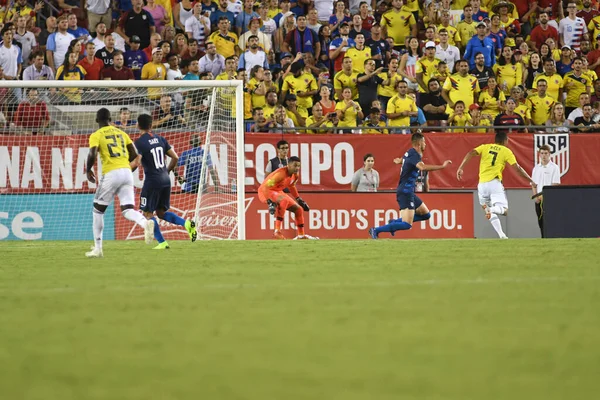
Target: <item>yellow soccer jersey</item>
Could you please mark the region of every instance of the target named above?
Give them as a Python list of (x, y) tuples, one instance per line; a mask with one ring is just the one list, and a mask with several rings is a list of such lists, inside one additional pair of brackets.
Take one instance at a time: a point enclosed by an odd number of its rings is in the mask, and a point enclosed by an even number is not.
[(594, 70), (589, 70), (589, 69), (584, 72), (585, 75), (589, 75), (588, 76), (593, 86), (593, 82), (595, 82), (598, 78), (598, 76)]
[(504, 92), (498, 90), (498, 96), (494, 97), (489, 94), (488, 90), (485, 90), (480, 93), (478, 103), (483, 107), (482, 112), (484, 114), (488, 114), (493, 118), (500, 113), (500, 109), (498, 105), (498, 101), (504, 102), (506, 99)]
[(377, 92), (378, 96), (381, 96), (390, 98), (394, 96), (397, 92), (395, 89), (397, 82), (403, 80), (403, 77), (399, 73), (395, 73), (390, 79), (388, 73), (381, 73), (377, 75), (385, 82), (389, 78), (388, 85), (380, 84), (377, 88)]
[(599, 33), (600, 35), (600, 15), (595, 17), (589, 22), (588, 26), (588, 31), (590, 34), (591, 39), (592, 37), (592, 48), (595, 48), (597, 43), (597, 37)]
[(552, 76), (548, 76), (545, 74), (538, 74), (535, 78), (532, 87), (533, 89), (537, 89), (537, 82), (541, 79), (546, 80), (548, 85), (547, 94), (555, 100), (559, 100), (559, 93), (561, 88), (563, 88), (564, 84), (563, 78), (558, 74), (553, 74)]
[(483, 183), (498, 179), (502, 182), (502, 174), (506, 163), (513, 165), (517, 162), (513, 152), (505, 146), (497, 144), (483, 144), (474, 149), (481, 157), (479, 171), (479, 183)]
[[(399, 113), (405, 111), (417, 112), (417, 108), (415, 103), (411, 97), (407, 96), (403, 99), (398, 96), (400, 95), (396, 95), (388, 101), (386, 110), (386, 114)], [(410, 126), (410, 116), (401, 116), (396, 118), (388, 120), (388, 126), (403, 127)]]
[(370, 47), (365, 46), (364, 50), (359, 50), (354, 47), (350, 48), (345, 54), (345, 57), (350, 57), (352, 60), (353, 70), (359, 73), (365, 73), (364, 64), (366, 60), (371, 58), (371, 51)]
[[(471, 118), (469, 114), (465, 113), (462, 114), (464, 115), (453, 115), (454, 118), (450, 125), (452, 126), (463, 127), (468, 126), (471, 121)], [(465, 128), (453, 128), (451, 131), (454, 133), (464, 133), (466, 132)]]
[(378, 124), (374, 125), (372, 121), (368, 121), (363, 125), (363, 129), (362, 130), (363, 134), (389, 134), (389, 131), (386, 129), (374, 129), (374, 127), (385, 127), (387, 126), (385, 122), (380, 120)]
[(469, 127), (468, 132), (473, 133), (486, 133), (488, 132), (490, 128), (483, 128), (486, 127), (490, 127), (492, 126), (492, 122), (486, 117), (482, 116), (477, 124), (473, 123), (472, 119), (468, 124), (468, 126), (482, 126), (482, 128), (470, 128)]
[(565, 103), (566, 107), (572, 107), (576, 108), (579, 107), (579, 96), (583, 93), (587, 93), (592, 84), (590, 80), (588, 75), (583, 74), (578, 77), (571, 71), (564, 75), (563, 82), (564, 88), (567, 94)]
[[(477, 78), (471, 75), (467, 75), (464, 77), (457, 73), (447, 78), (443, 85), (443, 89), (448, 91), (450, 99), (455, 103), (460, 100), (464, 102), (467, 111), (472, 103), (473, 105), (474, 97), (474, 93), (480, 92)], [(449, 114), (453, 112), (451, 108), (448, 105), (446, 113)]]
[(261, 95), (255, 94), (255, 92), (260, 84), (260, 81), (255, 77), (250, 79), (246, 85), (248, 92), (251, 96), (251, 102), (252, 108), (260, 107), (264, 107), (266, 103), (265, 95)]
[(102, 169), (101, 174), (105, 174), (111, 171), (118, 169), (126, 168), (130, 169), (129, 153), (126, 146), (133, 143), (130, 138), (124, 131), (112, 126), (106, 126), (99, 129), (92, 134), (89, 139), (89, 148), (97, 147), (99, 152), (102, 164)]
[[(330, 121), (325, 121), (327, 122), (322, 123), (319, 127), (312, 130), (307, 130), (306, 133), (311, 134), (316, 134), (333, 133), (334, 124)], [(315, 123), (315, 121), (314, 116), (311, 116), (307, 118), (305, 123), (306, 127), (308, 127), (313, 124)]]
[(530, 111), (532, 125), (544, 125), (549, 118), (551, 113), (551, 109), (555, 102), (555, 101), (551, 96), (547, 95), (543, 98), (536, 94), (527, 97), (526, 103)]
[(461, 38), (460, 44), (464, 49), (468, 42), (476, 33), (476, 26), (477, 22), (473, 20), (470, 24), (463, 20), (457, 24), (457, 29)]
[(514, 111), (521, 116), (526, 124), (531, 120), (531, 111), (527, 102), (523, 103), (521, 103), (516, 107)]
[(216, 47), (218, 55), (219, 54), (226, 58), (235, 55), (235, 49), (238, 44), (238, 38), (236, 34), (232, 32), (228, 32), (226, 36), (221, 34), (220, 31), (215, 31), (217, 32), (212, 33), (207, 41), (213, 42)]
[[(300, 124), (300, 122), (295, 114), (288, 110), (286, 110), (286, 114), (288, 118), (292, 119), (293, 122), (296, 127), (300, 127), (304, 126), (304, 124)], [(305, 122), (308, 115), (308, 111), (304, 107), (298, 106), (297, 107), (297, 111), (300, 116), (305, 119)]]
[(510, 91), (514, 86), (522, 84), (522, 78), (523, 74), (522, 69), (522, 63), (500, 65), (496, 63), (492, 68), (496, 75), (496, 79), (501, 90), (506, 82), (506, 88), (502, 91), (504, 91), (505, 95), (510, 95)]
[(406, 37), (411, 36), (411, 26), (415, 25), (416, 21), (413, 14), (404, 8), (397, 12), (393, 9), (385, 12), (381, 18), (381, 24), (383, 27), (387, 27), (387, 36), (394, 38), (394, 46), (404, 46)]
[[(456, 46), (457, 42), (460, 45), (462, 42), (461, 36), (458, 30), (454, 26), (450, 25), (446, 27), (442, 25), (438, 25), (437, 27), (437, 31), (438, 33), (440, 29), (446, 29), (448, 32), (448, 44)], [(436, 37), (436, 42), (437, 40), (437, 35)]]
[(427, 86), (430, 79), (437, 74), (437, 67), (440, 62), (440, 60), (436, 58), (433, 59), (433, 62), (426, 57), (422, 57), (417, 61), (416, 68), (416, 74), (423, 73), (423, 79), (425, 87), (421, 87), (419, 84), (419, 93), (427, 93)]
[[(357, 81), (358, 73), (353, 71), (351, 75), (347, 75), (343, 71), (337, 72), (334, 77), (334, 90), (341, 89), (348, 87), (352, 90), (352, 98), (357, 100), (358, 96)], [(340, 100), (336, 93), (334, 97), (336, 100)]]
[[(285, 78), (282, 87), (282, 91), (287, 91), (287, 93), (298, 95), (298, 93), (314, 91), (318, 89), (317, 83), (312, 74), (305, 72), (297, 78), (290, 74)], [(304, 97), (297, 96), (297, 105), (307, 109), (311, 109), (313, 105), (313, 101), (312, 96)]]
[(347, 108), (347, 104), (343, 101), (339, 101), (336, 105), (335, 110), (345, 111), (339, 120), (338, 127), (357, 127), (357, 118), (358, 112), (354, 110), (354, 107)]

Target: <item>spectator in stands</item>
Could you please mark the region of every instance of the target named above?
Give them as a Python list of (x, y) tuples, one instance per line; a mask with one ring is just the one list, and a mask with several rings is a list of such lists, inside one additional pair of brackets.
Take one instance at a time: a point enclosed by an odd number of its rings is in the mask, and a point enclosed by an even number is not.
[[(286, 128), (294, 128), (295, 126), (293, 120), (287, 116), (286, 110), (284, 106), (280, 104), (275, 106), (273, 122), (273, 128), (271, 128), (270, 132), (281, 132), (277, 129)], [(282, 133), (293, 133), (290, 131), (286, 131)]]
[(367, 40), (365, 44), (371, 49), (372, 58), (376, 59), (376, 67), (378, 68), (387, 64), (390, 58), (390, 50), (389, 45), (386, 40), (382, 36), (382, 30), (380, 25), (376, 21), (371, 28), (371, 37)]
[(68, 26), (67, 15), (61, 15), (57, 20), (57, 31), (51, 34), (48, 38), (46, 49), (46, 56), (48, 64), (53, 70), (55, 70), (64, 63), (65, 56), (72, 40), (75, 40), (74, 36), (67, 32)]
[[(240, 37), (249, 29), (250, 21), (256, 18), (260, 19), (259, 14), (254, 11), (253, 12), (254, 0), (244, 0), (244, 7), (242, 12), (237, 15), (236, 20), (235, 29), (238, 37)], [(261, 24), (262, 27), (262, 21)]]
[(40, 99), (38, 89), (32, 88), (27, 90), (27, 99), (20, 103), (14, 115), (13, 123), (14, 123), (16, 127), (25, 129), (35, 134), (39, 133), (49, 126), (50, 120), (50, 116), (45, 102)]
[(141, 80), (141, 75), (142, 68), (148, 61), (146, 54), (140, 48), (140, 39), (137, 35), (133, 35), (130, 39), (130, 50), (124, 53), (125, 65), (132, 70), (133, 73), (136, 80)]
[(550, 114), (550, 118), (545, 122), (547, 133), (569, 133), (569, 123), (565, 117), (565, 110), (562, 104), (557, 102), (552, 106)]
[(153, 19), (155, 24), (156, 32), (162, 35), (165, 26), (171, 23), (171, 16), (167, 12), (163, 5), (157, 4), (155, 0), (146, 0), (146, 6), (142, 7), (146, 11), (151, 15)]
[(271, 52), (272, 46), (271, 36), (261, 31), (263, 24), (261, 18), (255, 18), (251, 19), (248, 25), (248, 29), (239, 39), (239, 47), (242, 51), (242, 52), (247, 50), (247, 46), (249, 42), (249, 38), (255, 35), (258, 39), (259, 46), (267, 53)]
[(595, 122), (592, 117), (593, 116), (592, 109), (592, 105), (588, 103), (582, 107), (582, 115), (577, 117), (572, 124), (574, 134), (575, 133), (588, 133), (598, 131), (600, 124)]
[[(152, 56), (152, 60), (144, 65), (142, 69), (141, 78), (143, 80), (166, 80), (166, 69), (162, 63), (163, 55), (161, 49), (157, 47), (153, 51)], [(148, 88), (148, 97), (152, 100), (159, 99), (161, 92), (161, 88)]]
[(124, 57), (123, 53), (117, 50), (113, 55), (113, 64), (104, 68), (101, 72), (100, 76), (102, 80), (134, 80), (135, 78), (132, 70), (124, 65)]
[[(342, 91), (341, 100), (336, 105), (336, 111), (339, 119), (338, 128), (353, 128), (357, 127), (357, 118), (362, 120), (364, 116), (363, 112), (359, 104), (352, 99), (353, 95), (352, 89), (346, 86)], [(352, 133), (352, 129), (344, 129), (341, 133)]]
[[(152, 59), (152, 52), (154, 48), (161, 47), (159, 46), (160, 44), (162, 39), (160, 34), (156, 33), (155, 33), (150, 36), (150, 43), (146, 48), (142, 48), (148, 60)], [(140, 42), (140, 47), (142, 47), (141, 44)]]
[(551, 96), (547, 95), (548, 84), (546, 79), (540, 78), (537, 82), (537, 92), (529, 96), (526, 101), (530, 114), (532, 124), (536, 126), (544, 125), (550, 116), (550, 110), (555, 101)]
[(262, 108), (266, 103), (265, 95), (267, 91), (264, 84), (264, 70), (262, 66), (257, 65), (252, 68), (250, 72), (250, 79), (246, 85), (247, 92), (251, 97), (251, 103), (252, 109), (257, 108)]
[(192, 11), (192, 17), (188, 18), (185, 23), (185, 31), (189, 39), (196, 39), (200, 50), (203, 51), (205, 47), (206, 38), (211, 34), (210, 25), (210, 21), (204, 10), (201, 2), (195, 2)]
[(96, 32), (98, 24), (102, 22), (107, 26), (112, 26), (112, 17), (111, 0), (86, 0), (84, 4), (87, 10), (88, 24), (92, 33)]
[[(56, 74), (56, 80), (85, 80), (86, 71), (83, 67), (77, 64), (78, 58), (78, 54), (74, 52), (67, 52), (62, 65), (58, 67)], [(69, 102), (80, 103), (82, 90), (75, 88), (62, 88), (61, 91), (64, 96)]]
[(297, 21), (297, 28), (289, 32), (286, 36), (282, 47), (284, 51), (289, 52), (293, 55), (300, 53), (305, 53), (307, 52), (315, 54), (320, 54), (320, 43), (317, 34), (313, 31), (307, 28), (307, 21), (305, 16), (298, 16)]
[(112, 35), (106, 35), (104, 43), (105, 43), (105, 47), (99, 50), (97, 50), (95, 56), (99, 59), (103, 61), (104, 67), (110, 67), (113, 63), (113, 58), (116, 51), (115, 46), (115, 41)]
[(44, 52), (41, 50), (37, 50), (31, 54), (33, 61), (32, 65), (26, 68), (23, 73), (23, 80), (54, 80), (54, 74), (51, 68), (44, 64), (45, 60)]
[(167, 94), (165, 94), (160, 97), (160, 105), (153, 110), (152, 117), (153, 121), (152, 128), (155, 129), (161, 128), (162, 129), (167, 129), (180, 128), (186, 124), (186, 121), (182, 114), (182, 110), (175, 105), (173, 103), (171, 96)]
[(49, 16), (46, 20), (46, 29), (43, 29), (38, 36), (37, 39), (39, 46), (45, 51), (46, 44), (49, 36), (57, 30), (57, 19), (53, 16)]
[(137, 122), (131, 118), (131, 111), (126, 107), (122, 107), (119, 111), (119, 119), (114, 122), (114, 125), (121, 128), (134, 127), (137, 123)]
[(465, 127), (471, 123), (470, 116), (465, 110), (465, 105), (462, 100), (458, 100), (454, 105), (454, 109), (450, 112), (448, 120), (448, 126), (454, 126), (459, 127), (448, 130), (453, 133), (465, 133), (466, 131)]
[(592, 104), (590, 102), (590, 97), (588, 93), (581, 93), (579, 97), (579, 101), (580, 107), (577, 108), (570, 113), (569, 113), (567, 118), (570, 125), (573, 125), (574, 121), (579, 117), (583, 117), (583, 109), (584, 105), (588, 104)]
[(549, 14), (545, 11), (541, 11), (538, 16), (538, 20), (539, 24), (532, 30), (530, 35), (531, 39), (529, 42), (535, 45), (535, 50), (539, 50), (542, 44), (545, 43), (548, 38), (552, 38), (555, 42), (559, 42), (559, 37), (557, 29), (552, 26), (548, 24), (549, 20)]
[(232, 56), (225, 59), (225, 71), (219, 75), (218, 75), (216, 79), (219, 80), (230, 80), (235, 79), (237, 68), (235, 57)]
[(336, 106), (335, 102), (331, 100), (331, 90), (329, 86), (325, 85), (321, 85), (319, 89), (319, 95), (320, 99), (318, 103), (320, 104), (323, 110), (323, 115), (327, 115), (331, 113), (335, 113), (335, 106)]
[(219, 0), (218, 2), (219, 8), (215, 11), (210, 14), (211, 29), (213, 32), (217, 30), (219, 22), (221, 17), (227, 18), (229, 22), (229, 26), (235, 27), (235, 17), (234, 13), (228, 10), (228, 6), (229, 0)]
[(249, 72), (253, 67), (257, 65), (261, 66), (266, 69), (269, 67), (266, 54), (264, 50), (259, 47), (259, 38), (253, 35), (248, 38), (248, 48), (240, 57), (239, 61), (238, 68), (243, 68)]
[(329, 16), (328, 22), (331, 29), (333, 35), (337, 35), (339, 30), (344, 22), (349, 23), (351, 22), (351, 18), (349, 12), (347, 12), (345, 4), (343, 0), (339, 0), (335, 2), (334, 13)]
[(28, 60), (33, 48), (37, 48), (37, 44), (35, 36), (31, 31), (28, 31), (26, 27), (27, 23), (27, 19), (23, 16), (17, 17), (16, 30), (14, 34), (14, 39), (20, 44), (22, 55), (23, 60)]
[(485, 56), (480, 52), (476, 53), (474, 58), (475, 60), (475, 66), (468, 72), (477, 78), (479, 87), (483, 88), (487, 87), (488, 83), (488, 79), (491, 77), (495, 77), (495, 74), (491, 67), (485, 66)]
[(431, 41), (425, 44), (425, 56), (417, 60), (416, 71), (416, 77), (419, 84), (419, 91), (424, 93), (427, 89), (427, 84), (429, 80), (434, 76), (437, 69), (437, 65), (442, 61), (437, 59), (435, 55), (436, 51), (436, 47), (435, 42)]
[(479, 22), (476, 27), (477, 35), (472, 37), (467, 44), (463, 58), (469, 62), (470, 69), (474, 68), (476, 63), (475, 58), (477, 54), (482, 54), (484, 57), (484, 65), (487, 67), (492, 67), (496, 61), (496, 45), (492, 38), (486, 35), (486, 24), (483, 22)]
[(561, 48), (561, 55), (560, 60), (556, 62), (556, 67), (557, 71), (563, 78), (566, 74), (572, 70), (572, 54), (571, 47), (566, 45)]
[(543, 62), (544, 74), (538, 74), (534, 79), (533, 85), (533, 89), (537, 89), (537, 84), (540, 79), (544, 79), (547, 83), (547, 92), (549, 96), (556, 100), (562, 99), (563, 95), (563, 85), (564, 87), (563, 79), (560, 75), (556, 73), (555, 62), (552, 58), (546, 58)]
[(370, 39), (371, 35), (369, 31), (363, 29), (363, 24), (361, 16), (359, 14), (355, 14), (352, 18), (351, 25), (349, 33), (349, 37), (356, 40), (357, 35), (362, 34), (365, 40), (365, 41), (369, 39)]
[(180, 55), (184, 53), (188, 46), (188, 39), (186, 35), (182, 33), (177, 33), (173, 41), (172, 47), (172, 51)]
[(185, 24), (187, 20), (193, 16), (193, 10), (192, 12), (194, 2), (190, 0), (182, 0), (182, 1), (175, 3), (173, 7), (173, 20), (175, 27), (178, 31), (185, 32)]
[(342, 66), (342, 70), (335, 75), (334, 80), (335, 99), (342, 100), (342, 92), (343, 88), (350, 88), (353, 94), (352, 98), (356, 99), (358, 95), (357, 85), (357, 81), (358, 73), (353, 70), (353, 63), (351, 58), (345, 56)]
[(217, 76), (224, 71), (225, 67), (225, 58), (221, 55), (217, 53), (215, 44), (211, 42), (206, 42), (206, 54), (200, 58), (199, 63), (200, 69), (200, 73), (207, 72), (211, 72), (213, 76)]
[(87, 73), (85, 79), (88, 80), (100, 80), (100, 72), (105, 66), (104, 61), (101, 59), (96, 57), (95, 45), (94, 42), (88, 42), (85, 47), (86, 52), (86, 56), (77, 63), (82, 66)]
[(96, 36), (92, 41), (95, 45), (96, 51), (103, 49), (105, 46), (105, 41), (107, 29), (106, 24), (101, 21), (96, 24), (95, 28)]
[(305, 107), (298, 105), (297, 100), (297, 96), (293, 94), (287, 94), (285, 97), (284, 103), (287, 111), (286, 112), (288, 117), (291, 118), (294, 123), (294, 126), (300, 127), (304, 127), (306, 119), (308, 116), (308, 111)]
[(191, 60), (188, 67), (188, 71), (184, 77), (181, 79), (186, 80), (200, 80), (200, 76), (199, 63), (197, 60)]
[[(461, 100), (465, 103), (465, 108), (468, 108), (472, 104), (477, 102), (478, 94), (480, 90), (478, 84), (477, 78), (471, 75), (468, 75), (468, 62), (465, 60), (459, 60), (457, 63), (457, 73), (453, 75), (445, 81), (442, 87), (442, 96), (447, 103), (449, 108), (453, 108), (456, 101)], [(449, 114), (448, 108), (447, 113)]]
[(385, 80), (379, 76), (383, 69), (382, 67), (376, 69), (376, 62), (372, 59), (368, 59), (364, 61), (364, 66), (363, 68), (365, 72), (357, 75), (357, 87), (359, 95), (358, 99), (362, 110), (370, 110), (372, 101), (377, 100), (377, 89), (379, 85), (388, 83), (389, 79)]
[(514, 111), (517, 105), (515, 100), (512, 98), (508, 98), (505, 104), (505, 108), (504, 112), (500, 114), (495, 117), (493, 125), (496, 127), (503, 126), (522, 126), (526, 128), (521, 129), (517, 128), (513, 128), (503, 129), (497, 128), (495, 129), (496, 133), (505, 132), (505, 133), (512, 132), (522, 132), (526, 133), (528, 132), (522, 117)]
[(272, 120), (268, 120), (264, 117), (264, 113), (262, 107), (256, 107), (252, 109), (252, 118), (254, 122), (250, 127), (250, 132), (268, 132), (270, 128), (274, 125)]
[(334, 128), (338, 125), (339, 120), (335, 112), (324, 115), (322, 106), (317, 102), (312, 108), (312, 116), (308, 117), (305, 122), (307, 128), (311, 128), (305, 132), (311, 134), (316, 134), (333, 133)]
[(120, 19), (116, 32), (123, 37), (126, 43), (129, 44), (131, 36), (136, 35), (140, 38), (142, 48), (145, 48), (150, 45), (150, 38), (155, 32), (155, 24), (153, 19), (149, 12), (143, 9), (143, 0), (132, 0), (133, 7), (131, 11), (125, 12)]
[(479, 94), (479, 99), (478, 103), (482, 109), (482, 113), (490, 115), (493, 119), (504, 109), (506, 98), (504, 92), (500, 91), (494, 75), (488, 79), (487, 87), (482, 90)]
[(35, 15), (43, 8), (44, 4), (43, 2), (39, 1), (36, 2), (34, 7), (31, 7), (27, 2), (27, 0), (17, 0), (10, 3), (9, 7), (12, 5), (12, 9), (7, 7), (8, 9), (5, 16), (4, 21), (11, 21), (15, 20), (19, 16), (24, 16), (28, 21), (32, 19), (35, 23)]
[(381, 110), (376, 107), (371, 107), (370, 109), (368, 118), (364, 121), (362, 134), (389, 134), (389, 129), (380, 129), (387, 126), (386, 122), (382, 119)]
[(199, 49), (198, 41), (195, 39), (189, 39), (187, 49), (181, 55), (182, 60), (187, 60), (189, 61), (194, 60), (198, 61), (203, 55)]
[(443, 28), (438, 31), (439, 39), (439, 43), (436, 47), (436, 57), (441, 60), (446, 62), (449, 71), (453, 71), (455, 62), (461, 58), (459, 49), (454, 45), (449, 44), (449, 33), (447, 29)]
[(72, 34), (76, 39), (80, 38), (84, 41), (88, 40), (90, 36), (88, 30), (84, 28), (78, 26), (78, 22), (76, 14), (72, 13), (67, 16), (68, 26), (68, 33)]
[(429, 126), (443, 126), (448, 118), (448, 114), (445, 113), (447, 104), (441, 95), (441, 87), (440, 82), (435, 78), (431, 78), (428, 83), (428, 92), (420, 94), (420, 105), (423, 110)]
[(238, 45), (238, 36), (234, 33), (229, 31), (229, 20), (225, 17), (220, 17), (218, 25), (218, 31), (214, 32), (209, 38), (209, 42), (210, 41), (214, 43), (217, 49), (217, 53), (221, 55), (226, 58), (240, 53)]
[(0, 48), (0, 66), (3, 70), (3, 76), (5, 80), (18, 80), (21, 72), (23, 62), (22, 55), (20, 48), (13, 44), (13, 36), (14, 38), (13, 30), (5, 26), (0, 34), (2, 36), (3, 42)]
[(487, 128), (492, 126), (492, 122), (487, 114), (481, 114), (481, 107), (477, 103), (473, 103), (469, 108), (469, 114), (470, 120), (467, 122), (467, 126), (471, 126), (476, 128), (469, 128), (467, 132), (474, 133), (485, 133), (489, 132), (489, 128)]
[(349, 49), (346, 53), (345, 57), (350, 57), (353, 61), (353, 66), (355, 71), (360, 73), (364, 73), (364, 61), (368, 59), (372, 58), (371, 49), (365, 46), (365, 41), (364, 36), (360, 32), (355, 38), (356, 43), (355, 47)]
[(179, 67), (179, 56), (174, 53), (169, 53), (166, 57), (167, 64), (168, 66), (166, 80), (180, 80), (184, 77)]
[(394, 129), (391, 133), (407, 133), (410, 131), (406, 128), (410, 126), (410, 117), (418, 115), (417, 107), (413, 99), (407, 96), (408, 86), (405, 81), (402, 80), (397, 83), (396, 89), (398, 93), (390, 99), (387, 105), (386, 113), (388, 118), (388, 125), (391, 127), (398, 127), (398, 129)]
[(594, 87), (594, 90), (591, 96), (590, 103), (594, 103), (600, 101), (600, 79), (596, 79), (593, 83)]
[[(419, 86), (416, 77), (416, 67), (417, 61), (422, 55), (418, 39), (414, 37), (407, 38), (408, 44), (407, 52), (401, 56), (399, 64), (395, 63), (394, 71), (397, 71), (399, 75), (398, 78), (402, 77), (406, 80), (410, 91), (418, 91)], [(392, 67), (390, 61), (390, 72)], [(391, 86), (395, 88), (395, 85)]]

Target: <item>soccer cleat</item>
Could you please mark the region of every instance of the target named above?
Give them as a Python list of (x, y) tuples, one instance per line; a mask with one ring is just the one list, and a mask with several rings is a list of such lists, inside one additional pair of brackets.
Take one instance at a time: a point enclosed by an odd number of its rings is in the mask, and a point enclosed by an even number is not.
[(146, 225), (144, 229), (144, 235), (145, 243), (148, 244), (152, 244), (154, 237), (154, 229), (155, 223), (153, 220), (149, 219), (150, 220), (146, 220)]
[(505, 234), (504, 236), (500, 236), (500, 239), (508, 239), (508, 238)]
[(490, 211), (488, 206), (486, 205), (481, 206), (483, 207), (485, 213), (485, 217), (489, 220), (490, 219), (492, 215)]
[(159, 250), (170, 249), (170, 247), (166, 241), (160, 243), (152, 249), (155, 250)]
[(91, 251), (85, 253), (86, 257), (91, 258), (99, 258), (103, 257), (103, 253), (102, 249), (99, 249), (95, 247), (94, 246), (91, 250)]
[(277, 230), (273, 232), (273, 238), (277, 240), (284, 240), (286, 239), (284, 235), (283, 235), (281, 231)]
[(374, 239), (378, 239), (378, 235), (375, 230), (375, 228), (370, 228), (369, 231), (370, 238)]
[(185, 223), (185, 228), (187, 231), (189, 235), (192, 242), (195, 242), (197, 238), (197, 232), (195, 222), (194, 222), (190, 220), (186, 220)]
[(307, 234), (303, 235), (299, 235), (297, 236), (292, 240), (319, 240), (319, 237), (315, 237)]

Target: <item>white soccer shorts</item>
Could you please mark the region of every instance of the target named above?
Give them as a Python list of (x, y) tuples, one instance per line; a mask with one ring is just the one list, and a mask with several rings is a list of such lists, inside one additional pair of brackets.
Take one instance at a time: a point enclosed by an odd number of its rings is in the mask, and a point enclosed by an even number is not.
[(498, 205), (508, 209), (508, 203), (506, 195), (505, 190), (502, 184), (497, 178), (493, 180), (488, 182), (478, 184), (478, 194), (480, 205), (486, 205), (491, 206)]
[(101, 176), (95, 193), (94, 202), (98, 204), (108, 206), (113, 200), (116, 194), (119, 199), (120, 205), (135, 205), (134, 189), (133, 174), (129, 168), (123, 168), (111, 171)]

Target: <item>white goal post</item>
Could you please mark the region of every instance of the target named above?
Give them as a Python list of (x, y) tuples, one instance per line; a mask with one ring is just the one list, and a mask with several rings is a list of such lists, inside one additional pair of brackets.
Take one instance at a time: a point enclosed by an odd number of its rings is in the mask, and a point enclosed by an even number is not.
[[(85, 174), (89, 135), (98, 129), (94, 114), (102, 107), (109, 109), (113, 123), (128, 134), (134, 142), (140, 136), (136, 125), (139, 114), (153, 115), (153, 132), (165, 137), (179, 157), (178, 173), (187, 181), (179, 182), (172, 174), (171, 211), (196, 222), (199, 239), (245, 239), (244, 136), (244, 115), (243, 82), (238, 80), (104, 81), (3, 81), (0, 90), (0, 240), (87, 240), (92, 238), (92, 200), (96, 185), (87, 181)], [(107, 212), (105, 235), (107, 239), (138, 239), (143, 237), (143, 232), (121, 216), (118, 207), (111, 206)], [(166, 240), (187, 239), (184, 228), (161, 221), (160, 225)], [(143, 180), (143, 172), (141, 168), (134, 173), (137, 207)]]

